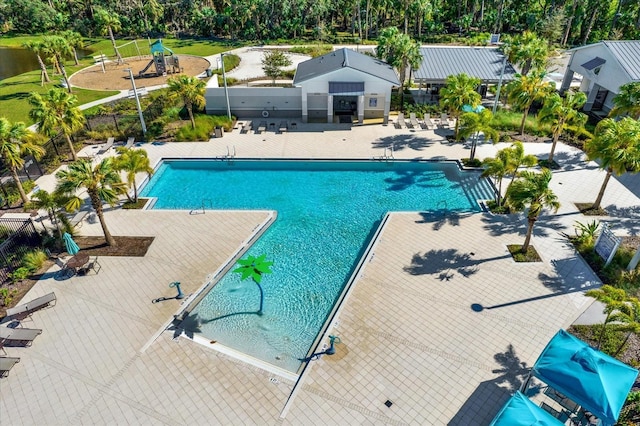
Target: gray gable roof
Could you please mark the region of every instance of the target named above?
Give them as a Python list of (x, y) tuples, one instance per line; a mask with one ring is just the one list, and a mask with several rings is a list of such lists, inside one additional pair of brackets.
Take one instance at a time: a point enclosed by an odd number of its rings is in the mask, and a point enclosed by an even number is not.
[(612, 53), (616, 58), (620, 64), (634, 81), (640, 81), (640, 41), (632, 40), (627, 41), (604, 41), (603, 43)]
[(346, 48), (343, 48), (327, 54), (303, 62), (298, 65), (293, 82), (294, 85), (304, 81), (309, 80), (342, 68), (348, 67), (356, 70), (379, 78), (397, 86), (400, 85), (397, 75), (391, 66), (380, 60), (370, 56), (362, 54)]
[[(451, 47), (427, 46), (421, 48), (422, 62), (414, 74), (416, 79), (422, 79), (428, 82), (433, 82), (444, 80), (449, 76), (464, 73), (470, 76), (479, 78), (484, 82), (498, 82), (501, 73), (504, 55), (496, 48), (472, 47)], [(515, 71), (511, 64), (507, 63), (505, 69), (503, 81), (510, 81), (514, 79)]]

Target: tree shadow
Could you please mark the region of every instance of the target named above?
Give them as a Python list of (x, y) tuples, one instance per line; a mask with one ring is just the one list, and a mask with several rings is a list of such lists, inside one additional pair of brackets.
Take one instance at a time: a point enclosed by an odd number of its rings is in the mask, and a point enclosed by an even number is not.
[(393, 191), (401, 191), (413, 186), (418, 186), (424, 188), (437, 188), (442, 185), (436, 184), (430, 184), (429, 181), (438, 181), (440, 178), (429, 173), (421, 171), (414, 171), (409, 170), (405, 171), (395, 171), (395, 177), (386, 178), (384, 181), (390, 185), (386, 190)]
[[(501, 215), (484, 215), (481, 220), (485, 223), (484, 228), (492, 236), (498, 236), (506, 234), (516, 234), (524, 237), (527, 230), (527, 217), (522, 213), (517, 214)], [(561, 232), (565, 227), (555, 215), (541, 215), (534, 225), (533, 236), (545, 237), (550, 235), (552, 231), (556, 231)]]
[(168, 328), (169, 331), (174, 331), (173, 339), (177, 339), (180, 335), (184, 333), (188, 337), (192, 339), (194, 338), (194, 333), (201, 333), (202, 320), (199, 318), (197, 313), (193, 314), (189, 313), (181, 319), (176, 316)]
[(24, 92), (17, 92), (13, 93), (4, 95), (0, 95), (0, 101), (3, 101), (15, 99), (27, 99), (30, 95), (30, 93)]
[(457, 273), (465, 278), (468, 278), (478, 272), (478, 265), (487, 262), (511, 257), (510, 254), (491, 258), (479, 259), (473, 259), (474, 253), (462, 253), (455, 249), (441, 249), (437, 250), (430, 250), (423, 254), (418, 253), (414, 254), (411, 260), (411, 265), (405, 267), (402, 269), (412, 275), (437, 275), (439, 280), (444, 281), (449, 281), (455, 277), (455, 273)]
[(625, 173), (619, 176), (614, 174), (614, 178), (637, 197), (640, 198), (640, 173)]
[[(622, 207), (618, 207), (614, 205), (610, 205), (605, 207), (605, 209), (609, 215), (609, 216), (617, 218), (640, 218), (640, 206)], [(633, 229), (640, 229), (640, 222), (636, 222), (631, 224)], [(625, 223), (625, 228), (627, 227)]]
[(447, 425), (452, 426), (463, 426), (485, 424), (489, 424), (515, 391), (521, 387), (529, 374), (530, 367), (519, 358), (513, 345), (509, 344), (505, 352), (496, 353), (493, 358), (499, 367), (491, 371), (498, 376), (493, 379), (481, 382)]
[(397, 134), (399, 135), (388, 136), (372, 141), (372, 147), (381, 149), (393, 147), (394, 151), (401, 151), (405, 149), (411, 149), (419, 151), (434, 145), (435, 141), (412, 134)]
[[(554, 160), (561, 168), (557, 170), (554, 170), (554, 174), (559, 173), (577, 170), (591, 170), (598, 169), (597, 165), (587, 160), (584, 153), (581, 151), (566, 152), (568, 151), (562, 151), (554, 153)], [(548, 152), (547, 154), (539, 156), (539, 160), (546, 160), (548, 157)]]
[(440, 230), (444, 225), (459, 226), (460, 224), (460, 220), (472, 215), (472, 213), (466, 212), (462, 213), (462, 212), (449, 211), (443, 203), (441, 209), (440, 207), (436, 210), (428, 211), (419, 213), (422, 219), (414, 222), (419, 224), (426, 223), (433, 223), (432, 230)]

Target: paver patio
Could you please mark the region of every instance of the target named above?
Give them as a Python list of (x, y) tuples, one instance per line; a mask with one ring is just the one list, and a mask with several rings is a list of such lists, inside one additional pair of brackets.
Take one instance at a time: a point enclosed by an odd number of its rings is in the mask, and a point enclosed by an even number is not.
[[(573, 220), (585, 220), (570, 202), (593, 200), (604, 175), (591, 163), (585, 162), (578, 151), (561, 145), (557, 154), (564, 167), (555, 173), (552, 185), (563, 205), (557, 215), (546, 215), (538, 221), (533, 242), (545, 261), (537, 264), (514, 264), (504, 245), (523, 242), (525, 227), (523, 216), (503, 217), (484, 214), (437, 216), (427, 213), (393, 213), (329, 332), (342, 338), (335, 354), (312, 362), (298, 384), (242, 362), (181, 336), (168, 326), (181, 304), (175, 299), (152, 305), (151, 300), (176, 294), (166, 284), (181, 280), (185, 294), (191, 294), (245, 242), (255, 228), (267, 220), (268, 212), (230, 212), (207, 210), (205, 214), (191, 214), (187, 211), (108, 211), (106, 217), (113, 235), (152, 235), (157, 237), (144, 258), (102, 257), (100, 274), (57, 281), (52, 270), (29, 292), (25, 301), (54, 290), (58, 296), (57, 306), (36, 313), (26, 326), (45, 330), (30, 348), (6, 348), (9, 355), (23, 358), (6, 379), (0, 380), (0, 424), (109, 424), (118, 423), (171, 424), (349, 424), (486, 424), (516, 388), (549, 339), (560, 328), (567, 327), (591, 302), (581, 291), (601, 283), (559, 234), (571, 231)], [(430, 131), (395, 130), (391, 125), (362, 126), (344, 130), (328, 130), (326, 126), (299, 125), (298, 130), (282, 134), (241, 134), (237, 131), (206, 143), (145, 144), (153, 164), (163, 158), (197, 158), (222, 156), (234, 146), (238, 157), (285, 158), (373, 158), (393, 143), (395, 158), (461, 158), (470, 152), (462, 145), (444, 144), (442, 136)], [(639, 176), (611, 180), (604, 202), (617, 216), (609, 218), (618, 232), (638, 233)], [(99, 224), (83, 223), (82, 235), (101, 235)], [(549, 144), (526, 144), (527, 152), (548, 153)], [(482, 145), (478, 156), (491, 156), (500, 146)], [(37, 182), (42, 189), (53, 189), (54, 179), (45, 176)], [(472, 304), (482, 305), (483, 311), (473, 311)]]

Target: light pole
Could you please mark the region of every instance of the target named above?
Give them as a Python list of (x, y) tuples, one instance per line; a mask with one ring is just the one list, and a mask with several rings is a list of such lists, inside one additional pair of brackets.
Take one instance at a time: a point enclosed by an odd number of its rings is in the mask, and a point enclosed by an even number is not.
[(501, 88), (505, 71), (507, 61), (507, 57), (505, 56), (504, 55), (503, 62), (501, 72), (497, 88), (495, 101), (493, 106), (492, 113), (495, 114), (497, 109), (497, 105), (499, 100)]
[(224, 58), (225, 53), (221, 53), (221, 61), (223, 80), (226, 101), (227, 113), (228, 117), (230, 121), (232, 120), (231, 116), (229, 98), (227, 83), (225, 71)]
[(123, 71), (128, 71), (132, 85), (135, 99), (139, 116), (139, 117), (141, 124), (143, 135), (146, 135), (147, 130), (142, 111), (137, 90), (136, 87), (133, 75), (131, 68), (128, 68)]

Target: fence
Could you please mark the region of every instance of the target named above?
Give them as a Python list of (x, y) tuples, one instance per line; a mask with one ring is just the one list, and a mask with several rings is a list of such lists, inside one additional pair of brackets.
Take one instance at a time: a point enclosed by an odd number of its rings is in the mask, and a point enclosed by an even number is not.
[(21, 266), (21, 262), (23, 255), (41, 244), (41, 239), (33, 223), (30, 219), (16, 219), (0, 218), (0, 258), (0, 283), (4, 283), (10, 279), (10, 273)]

